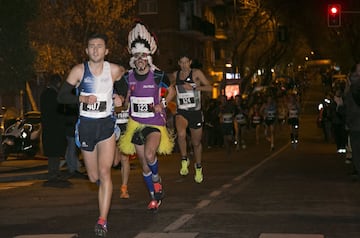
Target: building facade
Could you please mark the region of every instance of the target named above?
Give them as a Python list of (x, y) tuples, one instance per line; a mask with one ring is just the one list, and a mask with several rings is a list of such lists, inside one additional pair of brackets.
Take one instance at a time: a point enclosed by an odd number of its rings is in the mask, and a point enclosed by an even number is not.
[(225, 47), (226, 37), (225, 31), (220, 26), (221, 23), (215, 14), (215, 9), (224, 2), (216, 0), (138, 0), (138, 17), (144, 24), (148, 25), (150, 29), (156, 36), (158, 40), (158, 51), (154, 58), (155, 65), (167, 72), (172, 72), (178, 69), (177, 61), (179, 56), (185, 53), (190, 55), (193, 59), (193, 66), (201, 69), (214, 86), (214, 90), (211, 97), (216, 98), (220, 92), (219, 87), (223, 78), (224, 74), (226, 59)]

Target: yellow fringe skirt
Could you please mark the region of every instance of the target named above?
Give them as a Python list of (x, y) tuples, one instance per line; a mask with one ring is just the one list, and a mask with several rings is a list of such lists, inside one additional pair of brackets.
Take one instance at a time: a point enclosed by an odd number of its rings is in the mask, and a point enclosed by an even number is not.
[(174, 135), (167, 130), (166, 126), (161, 126), (142, 124), (135, 121), (130, 118), (129, 119), (125, 132), (120, 138), (119, 143), (118, 145), (120, 149), (124, 154), (128, 154), (131, 155), (136, 153), (135, 147), (133, 143), (131, 141), (135, 132), (141, 130), (145, 127), (151, 127), (156, 128), (160, 131), (161, 135), (160, 142), (157, 152), (158, 154), (162, 154), (167, 155), (172, 153), (174, 145)]

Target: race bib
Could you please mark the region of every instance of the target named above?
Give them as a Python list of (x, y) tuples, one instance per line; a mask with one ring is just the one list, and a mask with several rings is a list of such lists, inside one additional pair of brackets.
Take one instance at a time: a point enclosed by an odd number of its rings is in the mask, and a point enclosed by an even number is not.
[(102, 112), (106, 111), (106, 101), (98, 101), (93, 104), (82, 103), (82, 111), (91, 112)]
[(291, 109), (293, 110), (289, 110), (289, 118), (298, 118), (298, 110), (297, 110)]
[(223, 119), (223, 123), (227, 123), (225, 124), (232, 123), (233, 122), (233, 118), (231, 113), (225, 113), (225, 115), (224, 113), (222, 117)]
[(267, 115), (267, 119), (274, 119), (276, 115), (276, 112), (274, 111), (268, 111)]
[(244, 114), (240, 113), (236, 115), (236, 119), (237, 123), (242, 124), (246, 124), (246, 116), (245, 118)]
[(259, 116), (253, 116), (252, 121), (253, 124), (260, 124), (261, 120), (261, 117)]
[(195, 101), (195, 97), (193, 92), (189, 92), (187, 93), (182, 93), (178, 95), (178, 104), (179, 102), (178, 108), (182, 109), (186, 109), (193, 108), (196, 106)]
[(129, 116), (129, 112), (127, 111), (122, 111), (116, 114), (116, 123), (119, 124), (124, 124), (128, 122)]
[(154, 109), (154, 101), (153, 97), (134, 97), (134, 96), (130, 98), (132, 113), (131, 115), (135, 117), (144, 118), (148, 118), (153, 117), (155, 116)]

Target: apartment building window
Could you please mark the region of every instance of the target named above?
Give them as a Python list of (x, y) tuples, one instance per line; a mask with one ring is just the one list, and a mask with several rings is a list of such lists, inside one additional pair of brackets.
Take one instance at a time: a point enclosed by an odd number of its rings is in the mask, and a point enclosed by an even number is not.
[(158, 12), (158, 0), (140, 0), (138, 1), (139, 11), (139, 15), (157, 14)]

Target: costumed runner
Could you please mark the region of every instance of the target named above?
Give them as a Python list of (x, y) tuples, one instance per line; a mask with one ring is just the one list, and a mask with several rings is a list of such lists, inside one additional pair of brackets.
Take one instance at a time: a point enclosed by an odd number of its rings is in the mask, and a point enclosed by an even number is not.
[[(175, 94), (175, 90), (170, 84), (169, 80), (165, 72), (161, 71), (153, 64), (151, 55), (155, 53), (157, 49), (157, 44), (154, 37), (143, 24), (138, 22), (133, 29), (129, 32), (128, 41), (128, 47), (132, 56), (129, 63), (132, 69), (128, 71), (120, 81), (117, 87), (117, 92), (121, 100), (124, 102), (125, 98), (129, 97), (130, 108), (129, 109), (129, 120), (125, 134), (121, 136), (119, 146), (121, 151), (126, 154), (132, 154), (136, 153), (140, 161), (142, 167), (144, 180), (150, 195), (150, 202), (147, 209), (156, 211), (160, 205), (164, 194), (160, 176), (158, 170), (158, 161), (157, 154), (170, 154), (174, 146), (174, 141), (173, 137), (166, 127), (166, 105)], [(161, 91), (163, 87), (167, 90), (166, 97), (161, 97)]]

